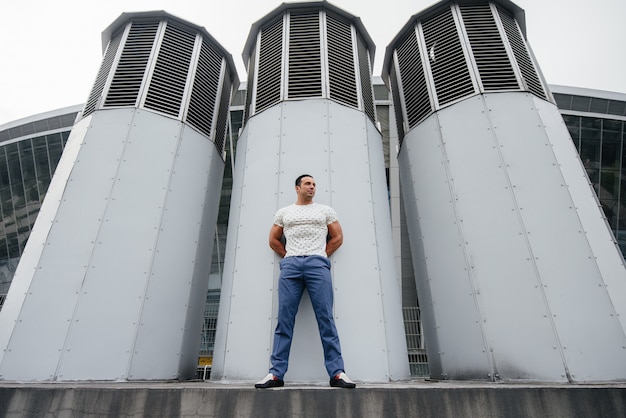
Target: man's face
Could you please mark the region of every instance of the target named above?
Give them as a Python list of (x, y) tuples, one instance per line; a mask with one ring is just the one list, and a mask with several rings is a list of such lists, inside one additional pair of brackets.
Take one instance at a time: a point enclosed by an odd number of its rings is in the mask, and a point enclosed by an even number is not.
[(315, 196), (316, 186), (315, 180), (311, 177), (303, 177), (300, 182), (300, 186), (296, 186), (297, 193), (303, 197), (312, 198)]

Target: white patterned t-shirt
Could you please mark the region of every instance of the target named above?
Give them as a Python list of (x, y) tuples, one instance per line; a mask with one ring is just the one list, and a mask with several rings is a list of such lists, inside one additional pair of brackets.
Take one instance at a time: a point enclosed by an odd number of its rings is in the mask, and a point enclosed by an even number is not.
[(286, 253), (285, 257), (319, 255), (327, 258), (326, 249), (326, 241), (328, 232), (327, 225), (337, 221), (338, 219), (336, 212), (330, 207), (325, 205), (314, 203), (306, 205), (300, 205), (292, 204), (277, 211), (274, 218), (274, 224), (283, 228), (283, 233), (286, 240)]

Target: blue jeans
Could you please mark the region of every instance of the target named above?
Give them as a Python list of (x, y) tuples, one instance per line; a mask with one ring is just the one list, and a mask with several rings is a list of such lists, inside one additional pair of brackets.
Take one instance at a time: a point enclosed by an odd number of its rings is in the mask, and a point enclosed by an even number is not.
[(324, 353), (325, 367), (330, 377), (344, 371), (344, 366), (339, 339), (333, 316), (333, 291), (330, 270), (330, 261), (324, 257), (315, 255), (283, 258), (280, 263), (278, 320), (275, 331), (270, 373), (282, 379), (287, 371), (296, 315), (304, 289), (308, 290), (318, 326)]

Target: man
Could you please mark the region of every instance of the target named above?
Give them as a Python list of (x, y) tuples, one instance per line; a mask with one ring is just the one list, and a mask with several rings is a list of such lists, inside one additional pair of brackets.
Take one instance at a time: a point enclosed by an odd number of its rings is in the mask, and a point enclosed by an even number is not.
[[(305, 174), (298, 177), (295, 182), (296, 202), (277, 211), (269, 235), (269, 245), (282, 259), (280, 263), (278, 320), (275, 331), (270, 373), (254, 386), (258, 388), (269, 388), (283, 386), (287, 368), (296, 315), (304, 289), (308, 290), (317, 321), (323, 347), (325, 364), (332, 387), (351, 388), (357, 386), (345, 374), (339, 339), (333, 316), (333, 292), (329, 258), (343, 243), (343, 234), (335, 211), (330, 207), (312, 202), (317, 188), (312, 176)], [(281, 240), (284, 234), (286, 244)]]

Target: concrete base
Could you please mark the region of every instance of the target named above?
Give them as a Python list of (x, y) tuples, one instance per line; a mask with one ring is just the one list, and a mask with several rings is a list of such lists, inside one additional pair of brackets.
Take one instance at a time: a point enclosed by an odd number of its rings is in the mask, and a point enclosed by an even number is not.
[(194, 381), (187, 382), (95, 383), (0, 383), (0, 417), (96, 417), (140, 417), (153, 416), (182, 417), (422, 417), (452, 418), (463, 417), (568, 417), (611, 417), (626, 416), (626, 383), (593, 385), (507, 384), (414, 381), (388, 384), (359, 384), (355, 390), (329, 388), (324, 382), (317, 385), (287, 384), (284, 388), (263, 390), (254, 389), (252, 383), (232, 384)]

